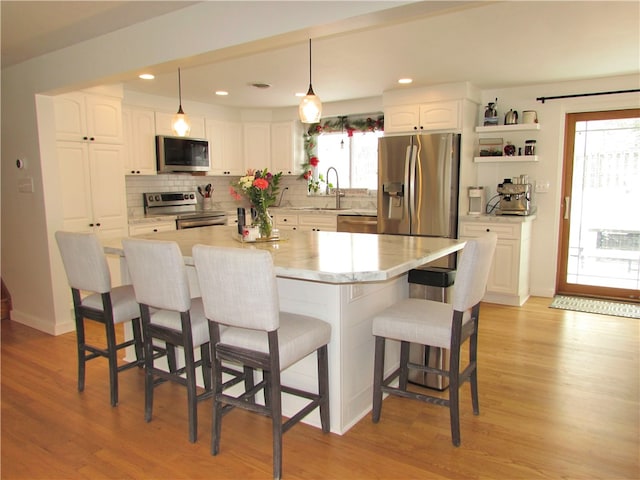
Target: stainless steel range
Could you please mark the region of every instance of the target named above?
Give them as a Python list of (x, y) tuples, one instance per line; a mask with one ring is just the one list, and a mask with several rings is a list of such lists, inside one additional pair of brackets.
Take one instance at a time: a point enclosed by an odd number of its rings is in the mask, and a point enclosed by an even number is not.
[(153, 192), (143, 194), (144, 202), (145, 215), (176, 215), (176, 225), (177, 229), (195, 228), (196, 227), (216, 225), (226, 225), (227, 221), (226, 211), (206, 210), (199, 209), (196, 194), (195, 192)]

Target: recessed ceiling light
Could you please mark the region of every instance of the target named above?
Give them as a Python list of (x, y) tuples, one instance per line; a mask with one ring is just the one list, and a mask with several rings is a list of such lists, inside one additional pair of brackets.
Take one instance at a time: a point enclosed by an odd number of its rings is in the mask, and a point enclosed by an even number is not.
[(146, 74), (140, 74), (139, 77), (141, 79), (147, 80), (151, 80), (155, 78), (156, 77), (152, 74), (144, 73)]
[(259, 89), (267, 89), (271, 87), (271, 84), (266, 83), (262, 82), (257, 82), (249, 84), (252, 86)]
[(217, 90), (219, 91), (215, 91), (215, 94), (221, 96), (225, 96), (229, 94), (229, 92), (221, 90)]
[(398, 80), (399, 85), (400, 84), (409, 84), (413, 82), (413, 79), (409, 78), (402, 78)]

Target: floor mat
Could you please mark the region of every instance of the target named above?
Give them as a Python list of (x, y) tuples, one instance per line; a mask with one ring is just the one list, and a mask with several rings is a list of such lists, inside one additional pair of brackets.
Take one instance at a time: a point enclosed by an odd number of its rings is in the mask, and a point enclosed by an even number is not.
[(617, 302), (590, 298), (566, 296), (556, 295), (549, 308), (553, 308), (591, 313), (610, 315), (640, 319), (640, 304)]

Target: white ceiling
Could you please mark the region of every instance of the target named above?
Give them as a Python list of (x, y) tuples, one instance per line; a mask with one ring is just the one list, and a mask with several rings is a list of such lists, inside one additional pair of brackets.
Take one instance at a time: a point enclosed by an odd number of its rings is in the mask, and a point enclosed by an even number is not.
[[(316, 37), (313, 41), (313, 88), (323, 102), (378, 96), (384, 91), (397, 87), (399, 77), (413, 77), (415, 86), (468, 81), (481, 88), (496, 88), (640, 73), (640, 1), (552, 1), (463, 2), (450, 0), (441, 2), (425, 2), (410, 10), (410, 18), (395, 17), (393, 21), (382, 20), (377, 27)], [(182, 99), (238, 107), (277, 107), (297, 105), (296, 92), (306, 92), (309, 80), (308, 43), (299, 34), (295, 40), (282, 42), (280, 47), (265, 51), (259, 44), (248, 46), (241, 54), (227, 55), (228, 59), (200, 65), (192, 58), (182, 66)], [(2, 67), (190, 5), (197, 2), (2, 2)], [(125, 82), (125, 89), (170, 97), (178, 96), (176, 63), (148, 69), (157, 76), (155, 80), (145, 81), (134, 78)], [(257, 89), (249, 85), (256, 82), (271, 84), (270, 89)], [(212, 93), (219, 89), (230, 91), (228, 97), (217, 97)]]

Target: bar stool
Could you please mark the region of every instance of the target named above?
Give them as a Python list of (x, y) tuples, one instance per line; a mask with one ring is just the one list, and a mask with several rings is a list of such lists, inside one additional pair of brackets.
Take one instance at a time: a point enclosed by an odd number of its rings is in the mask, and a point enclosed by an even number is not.
[[(144, 362), (140, 318), (140, 310), (131, 284), (112, 288), (109, 268), (101, 245), (96, 235), (92, 233), (85, 233), (57, 231), (55, 235), (72, 294), (76, 327), (78, 367), (78, 391), (83, 392), (85, 385), (86, 361), (101, 357), (107, 358), (109, 363), (110, 395), (111, 406), (118, 406), (118, 373), (136, 366), (142, 367)], [(84, 320), (91, 320), (101, 323), (105, 326), (107, 349), (86, 343)], [(115, 325), (131, 321), (133, 332), (133, 339), (119, 344), (116, 343)], [(129, 346), (135, 346), (136, 361), (118, 366), (117, 352)], [(80, 291), (95, 292), (82, 298)]]
[[(212, 397), (209, 349), (209, 333), (201, 298), (191, 299), (186, 269), (181, 251), (175, 242), (126, 238), (122, 240), (126, 259), (136, 298), (139, 304), (142, 321), (145, 355), (145, 421), (150, 422), (152, 418), (154, 388), (167, 381), (172, 381), (187, 386), (189, 429), (189, 442), (194, 443), (197, 439), (197, 402)], [(155, 341), (165, 342), (167, 349), (168, 370), (156, 366), (153, 353)], [(201, 366), (205, 390), (198, 395), (196, 387), (196, 369)], [(182, 347), (184, 351), (184, 367), (178, 368), (174, 356), (176, 347)], [(200, 351), (200, 360), (195, 360), (194, 351), (198, 347)]]
[[(280, 311), (277, 285), (271, 254), (263, 250), (226, 248), (195, 245), (192, 254), (196, 268), (205, 310), (209, 323), (214, 392), (211, 453), (217, 455), (220, 449), (222, 415), (237, 407), (267, 416), (272, 418), (273, 464), (273, 477), (278, 480), (282, 474), (282, 434), (319, 406), (322, 431), (327, 433), (330, 428), (327, 344), (331, 336), (331, 326), (326, 322), (306, 316)], [(234, 361), (263, 371), (263, 380), (237, 397), (225, 394), (221, 382), (221, 361)], [(318, 393), (281, 385), (281, 371), (315, 352), (317, 359)], [(283, 393), (299, 397), (305, 403), (298, 412), (283, 423), (281, 405)], [(264, 391), (265, 405), (259, 405), (253, 400), (257, 391)]]
[[(467, 242), (462, 252), (452, 304), (413, 298), (400, 300), (375, 316), (373, 320), (372, 332), (375, 337), (375, 352), (372, 421), (378, 424), (381, 414), (383, 393), (390, 394), (448, 407), (450, 411), (450, 418), (452, 442), (454, 446), (460, 446), (459, 407), (459, 389), (466, 381), (470, 381), (473, 413), (479, 415), (477, 372), (477, 346), (480, 303), (484, 295), (498, 236), (492, 232)], [(408, 372), (411, 368), (448, 377), (450, 382), (448, 399), (407, 390)], [(415, 364), (409, 361), (409, 343), (449, 348), (449, 367), (444, 369)], [(387, 338), (400, 342), (400, 366), (385, 379), (385, 342)], [(469, 362), (461, 368), (461, 344), (469, 340)], [(398, 378), (398, 387), (390, 386)]]

